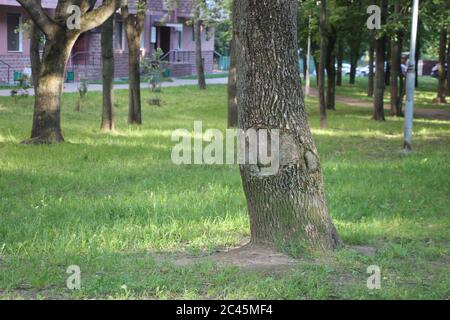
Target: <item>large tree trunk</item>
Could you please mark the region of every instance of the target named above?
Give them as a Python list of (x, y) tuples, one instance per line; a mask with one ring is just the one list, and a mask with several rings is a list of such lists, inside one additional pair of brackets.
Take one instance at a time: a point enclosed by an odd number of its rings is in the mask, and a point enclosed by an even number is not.
[(204, 67), (204, 61), (202, 55), (202, 41), (201, 37), (202, 21), (197, 19), (194, 23), (195, 43), (195, 49), (196, 63), (198, 83), (198, 86), (200, 90), (205, 90), (206, 88), (206, 83)]
[(321, 0), (320, 23), (320, 54), (319, 69), (317, 74), (318, 80), (319, 107), (320, 115), (320, 128), (327, 128), (327, 118), (325, 88), (325, 72), (327, 48), (328, 47), (327, 38), (326, 25), (327, 17), (326, 0)]
[(342, 71), (344, 55), (344, 45), (342, 37), (341, 36), (338, 42), (337, 64), (337, 71), (336, 82), (336, 86), (342, 86)]
[(327, 109), (331, 110), (335, 110), (335, 97), (336, 77), (335, 60), (334, 49), (336, 42), (336, 30), (334, 29), (329, 32), (328, 36), (326, 58), (327, 82), (327, 86), (326, 105)]
[(237, 96), (236, 97), (237, 92), (236, 81), (236, 38), (233, 33), (233, 36), (230, 45), (230, 63), (228, 85), (228, 128), (237, 127), (238, 121)]
[(114, 114), (114, 67), (115, 69), (114, 62), (113, 37), (114, 31), (114, 16), (112, 16), (102, 25), (101, 38), (102, 55), (103, 97), (103, 106), (101, 128), (102, 132), (114, 131), (115, 127)]
[(35, 99), (35, 105), (31, 138), (27, 143), (55, 143), (64, 141), (60, 125), (61, 103), (61, 97), (64, 83), (65, 67), (75, 40), (69, 38), (61, 32), (59, 36), (56, 36), (54, 40), (47, 40), (40, 66), (40, 71)]
[(446, 79), (445, 70), (446, 50), (447, 32), (443, 21), (441, 28), (440, 34), (439, 51), (439, 80), (437, 96), (434, 102), (437, 103), (446, 103), (446, 99), (445, 95), (446, 87), (445, 83)]
[(384, 72), (385, 66), (385, 41), (384, 37), (379, 37), (381, 38), (375, 40), (376, 64), (375, 82), (374, 95), (374, 101), (373, 119), (377, 121), (385, 121), (384, 110), (384, 102), (385, 80)]
[(318, 154), (309, 129), (299, 76), (297, 53), (297, 1), (291, 0), (265, 1), (257, 0), (238, 0), (237, 5), (237, 35), (239, 43), (244, 50), (239, 50), (237, 58), (237, 87), (239, 110), (239, 128), (245, 130), (252, 129), (259, 130), (263, 129), (280, 130), (280, 168), (276, 174), (270, 176), (261, 174), (257, 165), (241, 165), (241, 174), (249, 212), (252, 243), (273, 246), (281, 245), (330, 250), (335, 248), (340, 244), (340, 240), (330, 218), (325, 201), (321, 168)]
[(372, 35), (371, 34), (369, 41), (369, 65), (368, 86), (368, 97), (373, 97), (374, 93), (374, 80), (375, 74), (374, 69), (375, 57), (374, 50), (375, 52), (374, 45), (374, 39)]
[[(33, 37), (31, 45), (32, 49), (31, 56), (34, 71), (33, 80), (36, 89), (32, 131), (30, 140), (24, 143), (50, 143), (63, 141), (60, 124), (61, 101), (66, 65), (75, 42), (82, 33), (97, 27), (112, 15), (118, 6), (118, 2), (114, 0), (105, 0), (101, 6), (94, 8), (94, 2), (90, 0), (59, 1), (54, 13), (54, 18), (47, 15), (41, 5), (41, 1), (23, 0), (17, 0), (34, 22), (32, 33)], [(79, 29), (68, 30), (65, 22), (70, 14), (67, 10), (69, 5), (79, 5), (82, 11)], [(42, 58), (38, 64), (38, 49), (36, 25), (46, 37), (46, 42)]]

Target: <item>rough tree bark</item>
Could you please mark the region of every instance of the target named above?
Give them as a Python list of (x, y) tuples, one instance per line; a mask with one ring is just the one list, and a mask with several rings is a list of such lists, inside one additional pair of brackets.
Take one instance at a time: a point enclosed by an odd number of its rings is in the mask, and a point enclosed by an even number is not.
[(326, 60), (327, 82), (326, 107), (327, 109), (331, 110), (335, 110), (335, 95), (336, 79), (335, 56), (334, 52), (337, 36), (337, 32), (335, 28), (331, 27), (328, 33), (327, 47), (326, 54)]
[[(117, 7), (117, 2), (113, 0), (107, 0), (100, 6), (94, 9), (90, 0), (73, 1), (58, 1), (53, 19), (44, 11), (39, 1), (29, 0), (18, 0), (35, 24), (46, 37), (44, 52), (40, 61), (39, 73), (35, 74), (37, 86), (36, 90), (32, 132), (30, 140), (25, 141), (25, 143), (52, 143), (64, 141), (60, 125), (61, 99), (66, 65), (75, 42), (81, 34), (100, 25), (113, 14)], [(77, 4), (81, 8), (80, 29), (71, 30), (66, 26), (65, 22), (72, 13), (67, 13), (67, 6)]]
[(437, 95), (436, 99), (433, 101), (436, 103), (446, 103), (446, 99), (445, 94), (446, 88), (445, 84), (446, 78), (445, 71), (446, 51), (447, 31), (445, 27), (445, 23), (442, 22), (440, 34), (439, 51), (439, 81)]
[(327, 40), (328, 40), (326, 28), (327, 16), (327, 7), (326, 0), (321, 0), (320, 23), (319, 27), (320, 31), (320, 49), (319, 68), (317, 73), (318, 83), (319, 104), (320, 118), (320, 128), (327, 128), (327, 118), (325, 88), (325, 73), (326, 57), (326, 53), (328, 45)]
[(284, 245), (294, 245), (307, 246), (317, 249), (332, 250), (340, 244), (340, 240), (330, 218), (325, 201), (321, 168), (318, 154), (309, 129), (299, 76), (297, 53), (297, 0), (264, 1), (258, 0), (238, 0), (237, 5), (237, 26), (236, 35), (242, 48), (237, 54), (237, 88), (239, 115), (239, 129), (280, 129), (280, 170), (273, 176), (260, 175), (258, 165), (241, 165), (241, 174), (249, 211), (252, 243), (271, 246)]
[(114, 72), (115, 68), (114, 63), (113, 37), (114, 31), (114, 16), (112, 16), (102, 25), (101, 36), (102, 62), (103, 92), (103, 104), (101, 128), (101, 132), (109, 132), (115, 130), (114, 110)]
[(128, 49), (128, 53), (129, 57), (128, 61), (129, 71), (129, 102), (128, 123), (142, 125), (141, 104), (140, 73), (140, 48), (141, 36), (143, 31), (145, 19), (145, 12), (147, 5), (147, 0), (138, 0), (137, 4), (138, 9), (136, 14), (130, 14), (127, 1), (122, 4), (121, 11), (125, 27)]
[(374, 45), (374, 40), (373, 35), (370, 35), (369, 38), (369, 65), (368, 86), (368, 97), (373, 97), (374, 93), (374, 80), (375, 74), (374, 69), (375, 57), (374, 50), (375, 52)]

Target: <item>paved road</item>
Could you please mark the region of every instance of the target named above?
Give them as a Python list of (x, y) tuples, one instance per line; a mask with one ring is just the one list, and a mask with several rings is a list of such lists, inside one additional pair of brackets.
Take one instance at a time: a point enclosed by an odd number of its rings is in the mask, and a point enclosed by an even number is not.
[[(161, 87), (172, 87), (190, 85), (197, 85), (197, 80), (175, 79), (174, 78), (173, 82), (163, 82)], [(74, 93), (78, 92), (78, 83), (66, 83), (64, 86), (64, 93)], [(226, 77), (222, 78), (206, 79), (207, 84), (226, 84), (229, 78)], [(102, 84), (90, 84), (88, 87), (88, 91), (93, 92), (98, 91), (102, 91)], [(128, 84), (118, 84), (114, 86), (116, 90), (124, 90), (128, 89)], [(0, 92), (0, 96), (10, 96), (11, 89), (2, 89)], [(143, 88), (149, 88), (149, 83), (142, 83), (141, 86)], [(34, 89), (31, 88), (28, 90), (30, 95), (34, 95)]]

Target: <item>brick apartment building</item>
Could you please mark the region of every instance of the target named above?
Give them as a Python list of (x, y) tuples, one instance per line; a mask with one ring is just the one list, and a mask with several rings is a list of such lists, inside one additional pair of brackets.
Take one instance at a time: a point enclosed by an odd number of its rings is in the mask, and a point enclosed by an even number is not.
[[(192, 9), (192, 0), (180, 0), (176, 9), (169, 13), (165, 6), (165, 0), (149, 0), (143, 35), (141, 41), (141, 55), (149, 57), (156, 48), (161, 48), (165, 54), (165, 59), (173, 77), (196, 74), (195, 55), (195, 47), (193, 27), (189, 22)], [(16, 76), (26, 68), (30, 67), (29, 48), (29, 39), (27, 39), (22, 27), (24, 23), (29, 17), (16, 0), (0, 0), (0, 83), (14, 83), (14, 74)], [(82, 34), (75, 45), (67, 65), (68, 74), (73, 75), (75, 81), (84, 78), (95, 80), (101, 80), (101, 44), (100, 28)], [(115, 18), (114, 41), (116, 70), (115, 77), (119, 78), (128, 77), (128, 53), (125, 29), (120, 14), (116, 13)], [(214, 29), (205, 27), (202, 31), (202, 47), (206, 73), (212, 73), (214, 53)], [(57, 4), (57, 0), (42, 0), (42, 5), (51, 15)]]

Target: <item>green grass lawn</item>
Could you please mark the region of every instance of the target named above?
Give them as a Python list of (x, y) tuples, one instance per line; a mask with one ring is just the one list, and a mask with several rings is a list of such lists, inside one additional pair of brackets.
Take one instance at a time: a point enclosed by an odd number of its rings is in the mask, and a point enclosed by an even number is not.
[[(312, 253), (301, 257), (289, 270), (228, 267), (218, 265), (208, 260), (184, 267), (160, 256), (206, 255), (219, 249), (238, 245), (249, 233), (246, 205), (237, 166), (175, 166), (170, 159), (172, 130), (179, 128), (192, 129), (194, 120), (203, 120), (204, 127), (226, 129), (226, 86), (210, 86), (206, 92), (200, 92), (193, 86), (163, 89), (163, 108), (147, 106), (148, 91), (143, 92), (143, 126), (139, 128), (126, 125), (127, 91), (117, 91), (117, 134), (100, 134), (101, 93), (89, 93), (81, 113), (73, 112), (76, 95), (64, 94), (62, 124), (66, 142), (58, 145), (42, 146), (20, 145), (20, 141), (28, 137), (31, 126), (33, 97), (19, 99), (16, 105), (10, 97), (0, 97), (0, 298), (130, 298), (306, 299), (365, 299), (382, 298), (445, 299), (450, 297), (450, 214), (450, 122), (419, 120), (415, 123), (414, 154), (404, 158), (399, 152), (402, 145), (402, 119), (389, 119), (384, 124), (371, 121), (371, 110), (338, 105), (337, 111), (329, 114), (329, 130), (318, 130), (317, 101), (307, 101), (310, 121), (322, 161), (328, 205), (339, 233), (349, 247), (327, 255)], [(79, 292), (66, 290), (66, 268), (71, 265), (81, 266), (82, 288)], [(371, 265), (380, 265), (382, 273), (382, 290), (367, 290), (367, 269)], [(369, 246), (375, 249), (374, 255), (368, 256), (357, 252), (350, 246)]]

